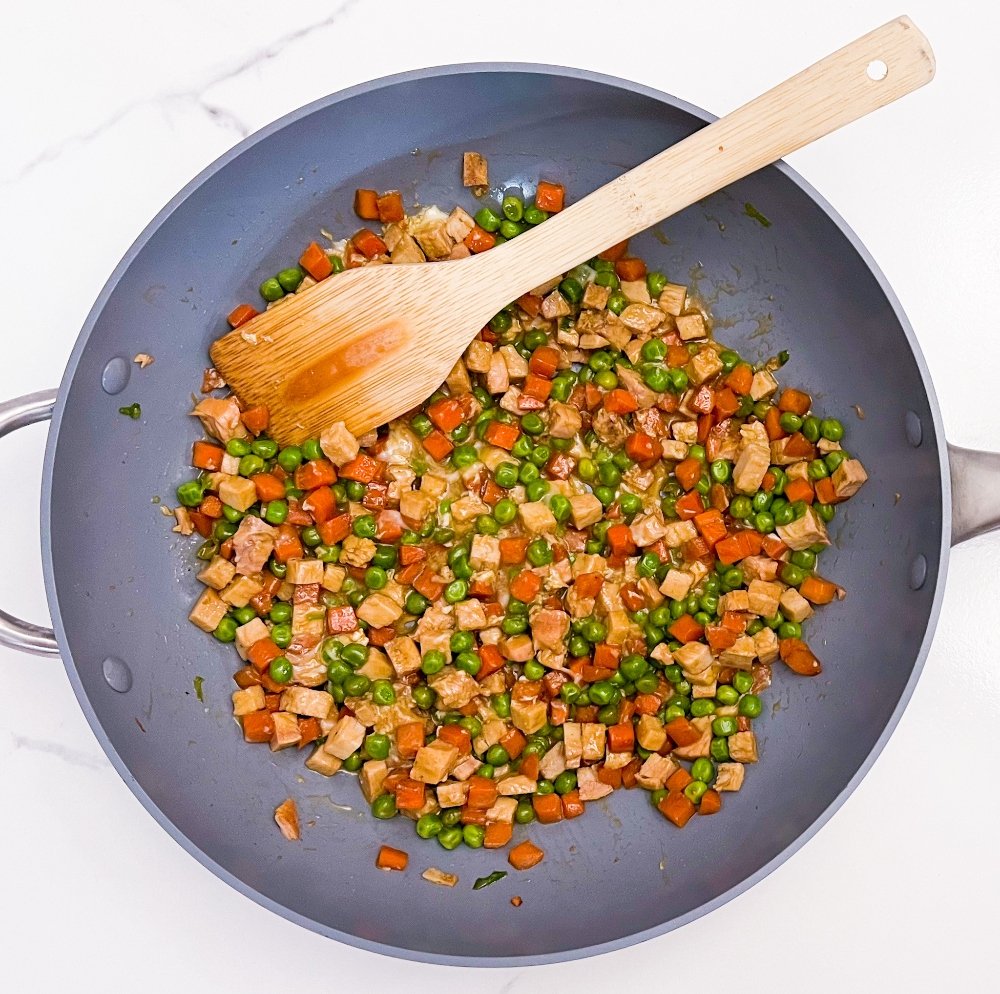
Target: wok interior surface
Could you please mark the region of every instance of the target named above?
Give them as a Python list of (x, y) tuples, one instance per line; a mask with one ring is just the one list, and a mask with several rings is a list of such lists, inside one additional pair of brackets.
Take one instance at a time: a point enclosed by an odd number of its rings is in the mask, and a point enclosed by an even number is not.
[[(717, 816), (676, 831), (652, 808), (644, 791), (617, 792), (576, 821), (526, 830), (548, 855), (539, 867), (473, 893), (473, 879), (507, 865), (503, 852), (446, 851), (417, 838), (408, 819), (380, 822), (370, 818), (353, 776), (325, 779), (304, 769), (301, 754), (246, 747), (232, 718), (229, 698), (237, 656), (185, 621), (196, 594), (194, 541), (172, 534), (153, 497), (173, 507), (175, 485), (188, 476), (189, 445), (199, 434), (188, 412), (213, 340), (225, 329), (225, 315), (238, 301), (256, 301), (259, 281), (290, 263), (322, 227), (340, 237), (360, 226), (351, 209), (354, 187), (401, 188), (408, 203), (476, 206), (460, 183), (461, 152), (474, 149), (488, 156), (492, 182), (531, 185), (540, 177), (564, 182), (573, 200), (698, 128), (708, 117), (650, 90), (563, 70), (464, 68), (401, 77), (322, 102), (257, 136), (195, 182), (154, 222), (112, 279), (90, 317), (61, 391), (64, 408), (50, 439), (49, 585), (68, 670), (91, 722), (123, 775), (168, 830), (212, 869), (264, 904), (320, 932), (383, 951), (429, 960), (489, 963), (566, 958), (677, 926), (752, 877), (808, 831), (864, 765), (908, 687), (933, 612), (943, 534), (939, 428), (925, 381), (896, 309), (851, 238), (785, 167), (765, 169), (634, 240), (634, 252), (702, 295), (717, 319), (717, 338), (756, 361), (787, 348), (793, 355), (781, 378), (812, 393), (818, 410), (844, 419), (847, 448), (863, 460), (872, 479), (831, 526), (836, 548), (823, 557), (823, 573), (849, 589), (847, 600), (820, 611), (806, 634), (826, 667), (818, 679), (797, 678), (778, 664), (758, 729), (762, 759)], [(140, 352), (156, 357), (117, 397), (101, 390), (102, 369), (111, 358)], [(285, 796), (296, 798), (304, 828), (301, 844), (284, 842), (271, 817)], [(406, 875), (376, 872), (374, 856), (382, 841), (412, 854)], [(101, 675), (108, 656), (128, 663), (132, 689), (116, 693)], [(450, 891), (419, 878), (428, 865), (453, 870), (462, 881)], [(923, 444), (914, 448), (903, 430), (908, 410), (923, 422)], [(911, 561), (922, 553), (928, 562), (927, 582), (911, 590)], [(119, 405), (141, 402), (141, 421), (118, 416)], [(744, 211), (749, 201), (773, 223), (767, 228)], [(193, 677), (204, 676), (204, 706), (194, 696)]]

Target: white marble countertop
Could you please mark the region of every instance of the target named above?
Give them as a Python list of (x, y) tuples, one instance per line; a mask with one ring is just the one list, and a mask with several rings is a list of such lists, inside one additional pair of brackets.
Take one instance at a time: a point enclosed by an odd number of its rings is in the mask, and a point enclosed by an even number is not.
[[(899, 13), (897, 0), (764, 0), (693, 5), (634, 0), (625, 23), (615, 23), (616, 6), (584, 0), (512, 1), (496, 9), (436, 0), (420, 7), (395, 0), (343, 0), (314, 7), (244, 0), (76, 3), (58, 0), (4, 25), (4, 137), (0, 149), (0, 260), (5, 300), (0, 398), (55, 385), (93, 298), (138, 231), (190, 177), (248, 133), (303, 103), (370, 77), (451, 61), (520, 60), (577, 65), (638, 80), (722, 113), (831, 49)], [(998, 791), (990, 776), (1000, 713), (1000, 667), (992, 640), (983, 645), (1000, 587), (996, 535), (961, 547), (954, 553), (939, 629), (921, 682), (899, 728), (866, 780), (826, 827), (796, 856), (751, 891), (690, 926), (636, 948), (560, 967), (559, 982), (585, 991), (655, 975), (669, 983), (711, 977), (716, 952), (735, 959), (728, 983), (766, 982), (771, 991), (986, 989), (1000, 877)], [(0, 675), (9, 700), (0, 717), (0, 849), (5, 857), (0, 918), (6, 990), (28, 992), (272, 990), (291, 982), (300, 990), (406, 982), (420, 992), (465, 982), (493, 994), (556, 984), (556, 967), (478, 973), (402, 963), (330, 942), (264, 911), (220, 882), (167, 838), (122, 783), (97, 745), (58, 662), (0, 650)], [(912, 320), (934, 378), (949, 435), (960, 444), (997, 448), (996, 370), (1000, 364), (993, 303), (1000, 259), (1000, 77), (995, 52), (1000, 14), (978, 0), (909, 0), (908, 11), (935, 44), (939, 74), (932, 87), (790, 159), (852, 224), (885, 271)], [(9, 570), (0, 587), (3, 608), (39, 621), (47, 618), (38, 552), (37, 505), (44, 425), (4, 440), (0, 510)], [(748, 933), (769, 941), (740, 945)]]

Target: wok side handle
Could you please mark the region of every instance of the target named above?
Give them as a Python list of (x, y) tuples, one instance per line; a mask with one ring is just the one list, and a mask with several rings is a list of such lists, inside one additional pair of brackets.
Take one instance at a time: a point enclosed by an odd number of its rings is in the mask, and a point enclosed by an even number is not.
[(996, 496), (1000, 488), (1000, 453), (977, 451), (948, 444), (952, 497), (952, 525), (951, 542), (953, 546), (1000, 527), (1000, 503)]
[[(37, 655), (58, 655), (59, 651), (54, 632), (50, 629), (20, 620), (0, 609), (0, 644), (25, 652)], [(56, 390), (49, 390), (31, 394), (0, 404), (0, 438), (18, 429), (37, 422), (50, 420), (56, 400)]]

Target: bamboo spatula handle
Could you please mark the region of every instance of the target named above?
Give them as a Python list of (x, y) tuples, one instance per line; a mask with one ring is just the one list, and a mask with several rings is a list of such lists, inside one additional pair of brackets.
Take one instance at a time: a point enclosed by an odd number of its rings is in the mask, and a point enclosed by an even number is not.
[(700, 199), (928, 83), (934, 76), (935, 62), (929, 42), (908, 17), (902, 16), (868, 33), (748, 103), (622, 175), (516, 241), (516, 245), (489, 253), (502, 273), (505, 289), (523, 292), (593, 256), (602, 249), (634, 235)]

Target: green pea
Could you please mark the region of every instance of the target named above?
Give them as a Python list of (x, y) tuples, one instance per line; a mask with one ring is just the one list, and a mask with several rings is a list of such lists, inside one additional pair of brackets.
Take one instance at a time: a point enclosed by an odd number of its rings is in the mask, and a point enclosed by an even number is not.
[(491, 707), (498, 717), (505, 719), (510, 717), (511, 701), (509, 692), (506, 692), (491, 696), (490, 703)]
[(847, 454), (842, 450), (835, 450), (830, 452), (824, 457), (824, 461), (829, 472), (831, 474), (848, 458)]
[(826, 463), (823, 458), (817, 458), (808, 464), (808, 478), (815, 481), (825, 478), (829, 476), (829, 471)]
[(658, 393), (665, 393), (670, 386), (671, 382), (669, 371), (662, 366), (651, 363), (642, 365), (641, 372), (642, 379), (646, 386)]
[(309, 438), (304, 441), (301, 446), (304, 457), (309, 461), (321, 459), (324, 455), (318, 438)]
[(463, 830), (458, 825), (444, 828), (436, 837), (438, 843), (445, 849), (450, 851), (458, 847), (463, 842)]
[(752, 688), (754, 680), (752, 674), (746, 671), (738, 671), (734, 674), (732, 682), (734, 689), (740, 694), (748, 693)]
[(271, 302), (277, 301), (283, 297), (285, 292), (277, 278), (272, 277), (265, 280), (260, 284), (259, 289), (260, 294), (266, 301)]
[(786, 562), (782, 567), (780, 574), (782, 581), (790, 586), (798, 587), (805, 579), (806, 573), (803, 569), (790, 562)]
[(434, 426), (429, 417), (422, 413), (418, 413), (411, 418), (410, 427), (418, 437), (422, 439), (427, 437), (434, 430)]
[(467, 673), (472, 676), (476, 676), (481, 668), (481, 661), (478, 655), (473, 652), (463, 652), (456, 657), (454, 664), (457, 669)]
[(446, 661), (445, 655), (442, 651), (432, 649), (425, 653), (421, 662), (421, 670), (424, 674), (429, 676), (438, 673), (444, 668)]
[(708, 790), (708, 785), (701, 780), (695, 779), (684, 788), (683, 793), (692, 803), (697, 804)]
[(629, 517), (638, 513), (642, 508), (642, 500), (639, 496), (623, 490), (619, 495), (619, 505), (622, 513)]
[(271, 500), (264, 506), (262, 516), (264, 520), (273, 525), (280, 525), (286, 520), (289, 509), (287, 501), (283, 500)]
[(371, 694), (372, 700), (376, 705), (388, 706), (394, 704), (396, 700), (396, 693), (391, 683), (387, 680), (375, 680), (371, 685)]
[(348, 499), (355, 502), (361, 501), (366, 496), (366, 487), (361, 483), (357, 481), (347, 481), (345, 484), (345, 494)]
[(276, 277), (277, 281), (283, 290), (289, 293), (294, 292), (300, 285), (305, 275), (301, 269), (297, 267), (289, 267), (279, 272)]
[(332, 684), (343, 685), (352, 674), (351, 670), (346, 664), (338, 660), (328, 664), (327, 672), (328, 678)]
[(621, 283), (619, 279), (612, 269), (607, 269), (598, 272), (594, 281), (597, 285), (608, 288), (613, 291), (617, 291)]
[(518, 477), (522, 484), (527, 484), (540, 478), (540, 472), (538, 467), (529, 462), (522, 465), (519, 470)]
[(620, 663), (620, 671), (627, 680), (633, 681), (637, 680), (649, 670), (649, 665), (644, 657), (638, 654), (630, 654)]
[(754, 516), (754, 526), (756, 530), (762, 533), (767, 534), (773, 531), (775, 527), (775, 521), (773, 516), (768, 512), (760, 512)]
[(554, 494), (549, 503), (550, 509), (557, 522), (563, 523), (569, 519), (572, 509), (569, 499), (560, 494)]
[(524, 676), (530, 680), (540, 680), (545, 675), (546, 669), (542, 664), (533, 659), (525, 662), (523, 668)]
[(778, 636), (782, 639), (799, 639), (802, 635), (802, 626), (798, 623), (789, 621), (785, 621), (778, 627)]
[(672, 368), (668, 370), (669, 383), (673, 392), (680, 393), (687, 389), (689, 382), (688, 376), (684, 369), (678, 368)]
[(503, 198), (501, 209), (506, 218), (511, 221), (517, 222), (522, 220), (524, 213), (524, 207), (523, 203), (519, 197), (512, 195), (508, 195)]
[(468, 595), (468, 584), (466, 580), (457, 579), (445, 586), (444, 597), (447, 603), (451, 604), (455, 604), (466, 599)]
[(786, 526), (792, 523), (795, 519), (795, 512), (792, 506), (786, 503), (778, 509), (774, 510), (773, 517), (776, 526)]
[(589, 483), (593, 482), (597, 475), (597, 464), (591, 459), (585, 456), (579, 462), (575, 471), (582, 481)]
[[(359, 749), (348, 757), (343, 763), (342, 769), (346, 772), (354, 773), (359, 771), (363, 764), (364, 760)], [(343, 689), (336, 686), (332, 695), (337, 703), (343, 703), (344, 698)]]
[(547, 494), (551, 486), (548, 481), (539, 478), (528, 482), (526, 486), (526, 494), (528, 501), (534, 502), (538, 501)]
[(740, 495), (733, 498), (729, 508), (729, 512), (732, 517), (737, 520), (744, 520), (749, 518), (754, 509), (751, 499), (743, 495)]
[(232, 438), (225, 445), (226, 451), (228, 455), (238, 458), (251, 454), (252, 451), (250, 443), (244, 439), (238, 438)]
[(524, 232), (528, 228), (525, 224), (504, 219), (501, 223), (499, 231), (504, 238), (509, 240)]
[(813, 443), (817, 442), (820, 436), (821, 428), (821, 423), (819, 419), (814, 416), (810, 415), (803, 419), (801, 430), (803, 435), (809, 442)]
[(278, 444), (274, 440), (267, 438), (258, 438), (251, 445), (252, 452), (265, 460), (274, 458), (278, 452)]
[(532, 436), (541, 434), (545, 428), (545, 424), (539, 415), (533, 413), (529, 413), (522, 416), (520, 423), (521, 429), (527, 434)]
[(374, 516), (367, 514), (355, 518), (352, 523), (352, 531), (355, 536), (362, 538), (374, 538), (377, 531), (377, 525)]
[(736, 718), (731, 716), (722, 716), (714, 719), (712, 723), (712, 731), (714, 736), (723, 737), (728, 737), (734, 734), (738, 731), (738, 723)]
[(756, 512), (766, 511), (770, 508), (774, 498), (772, 494), (760, 489), (751, 500), (753, 511)]
[(762, 703), (760, 697), (754, 694), (747, 693), (740, 699), (738, 707), (739, 714), (748, 718), (756, 718), (761, 714), (762, 708)]
[(539, 538), (533, 541), (528, 545), (526, 553), (526, 558), (531, 565), (537, 567), (553, 563), (553, 553), (552, 549), (544, 539)]
[(373, 800), (371, 806), (371, 812), (374, 817), (381, 820), (387, 820), (393, 818), (397, 813), (395, 798), (393, 794), (383, 794)]
[(643, 554), (640, 558), (636, 568), (639, 575), (645, 577), (651, 577), (655, 575), (656, 571), (660, 564), (659, 557), (654, 553), (648, 552)]
[(732, 472), (732, 465), (728, 460), (718, 459), (711, 463), (709, 469), (712, 480), (721, 484), (725, 484), (730, 480)]
[(646, 279), (646, 283), (647, 289), (651, 297), (658, 298), (662, 292), (668, 281), (666, 277), (662, 272), (656, 271), (647, 272)]
[(710, 784), (714, 780), (715, 774), (715, 767), (712, 761), (706, 757), (698, 757), (693, 762), (690, 771), (692, 777), (697, 781), (701, 781), (706, 784)]
[(429, 709), (433, 706), (436, 699), (436, 693), (430, 688), (423, 684), (413, 687), (411, 694), (415, 704), (419, 707), (425, 709)]
[(668, 349), (665, 343), (661, 339), (653, 338), (644, 343), (641, 349), (641, 358), (648, 362), (660, 362), (666, 357)]
[(225, 643), (233, 642), (235, 638), (238, 626), (238, 622), (233, 617), (225, 616), (218, 624), (213, 633), (214, 637), (219, 641)]
[(584, 288), (580, 281), (573, 277), (567, 277), (561, 281), (558, 288), (560, 293), (572, 304), (579, 305), (582, 300), (584, 292)]
[(834, 519), (836, 512), (834, 505), (830, 504), (818, 504), (815, 509), (817, 514), (823, 522), (828, 523)]
[(474, 218), (478, 226), (488, 232), (493, 233), (498, 230), (503, 219), (494, 211), (489, 206), (484, 206), (475, 214)]
[[(531, 462), (540, 468), (544, 467), (551, 455), (551, 448), (547, 445), (541, 444), (532, 449), (528, 457)], [(553, 443), (569, 440), (562, 440), (554, 439)]]
[(503, 766), (509, 762), (509, 755), (504, 747), (496, 743), (488, 749), (485, 755), (486, 762), (495, 767)]
[(844, 429), (842, 424), (838, 419), (829, 418), (823, 419), (820, 423), (820, 432), (822, 437), (830, 441), (838, 442), (844, 437)]
[(599, 465), (598, 470), (598, 478), (603, 485), (609, 487), (616, 487), (621, 481), (621, 471), (610, 460)]
[(471, 444), (460, 444), (451, 452), (451, 461), (453, 466), (460, 469), (468, 467), (478, 462), (479, 457), (478, 452), (475, 446)]
[(602, 706), (611, 703), (616, 691), (612, 684), (606, 681), (598, 681), (590, 686), (588, 693), (591, 701), (595, 704)]
[(692, 444), (689, 448), (688, 453), (688, 457), (702, 462), (706, 462), (706, 450), (701, 444)]
[(480, 848), (484, 845), (485, 831), (484, 827), (476, 824), (467, 824), (462, 827), (463, 840), (465, 844), (471, 848)]
[(237, 526), (231, 522), (219, 520), (214, 523), (213, 530), (213, 537), (217, 542), (222, 542), (232, 537), (237, 532)]
[(252, 453), (242, 457), (239, 462), (238, 473), (245, 477), (249, 477), (263, 471), (265, 467), (265, 462), (261, 457)]
[(598, 644), (603, 642), (607, 635), (607, 630), (606, 625), (595, 619), (588, 619), (583, 626), (581, 634), (592, 644)]
[(365, 741), (365, 748), (370, 758), (377, 760), (384, 759), (388, 757), (390, 750), (390, 740), (387, 735), (380, 733), (371, 733), (366, 736)]
[(716, 694), (716, 698), (722, 706), (730, 706), (737, 703), (739, 696), (739, 692), (732, 686), (724, 684), (718, 687)]
[(285, 579), (287, 572), (287, 564), (283, 563), (279, 563), (272, 558), (268, 563), (268, 569), (277, 579)]
[(727, 738), (725, 737), (715, 737), (711, 740), (710, 747), (710, 755), (713, 760), (718, 763), (730, 761), (730, 757)]
[(506, 616), (501, 623), (501, 629), (504, 634), (510, 636), (524, 633), (528, 627), (528, 619), (518, 616)]
[(271, 638), (279, 648), (285, 649), (291, 644), (293, 637), (292, 627), (288, 622), (275, 624), (271, 630)]
[(435, 813), (428, 813), (421, 816), (416, 823), (416, 832), (421, 839), (429, 839), (434, 838), (439, 835), (444, 828), (444, 824), (441, 818)]
[(784, 431), (790, 434), (799, 431), (803, 424), (803, 418), (796, 414), (791, 412), (785, 412), (780, 415), (779, 424)]
[(532, 823), (536, 818), (533, 806), (529, 800), (523, 798), (518, 801), (517, 806), (515, 810), (514, 819), (517, 824), (524, 825)]
[(577, 783), (577, 775), (575, 770), (567, 769), (556, 776), (553, 782), (555, 794), (564, 795), (576, 789)]
[(707, 698), (699, 698), (692, 701), (690, 705), (690, 714), (694, 717), (702, 717), (715, 713), (716, 705), (712, 700)]
[(284, 656), (280, 656), (271, 660), (269, 667), (269, 676), (274, 682), (282, 684), (288, 683), (292, 679), (293, 673), (293, 667), (290, 661)]
[(616, 315), (620, 315), (624, 309), (628, 306), (628, 300), (622, 292), (616, 289), (610, 295), (607, 302), (607, 309)]

